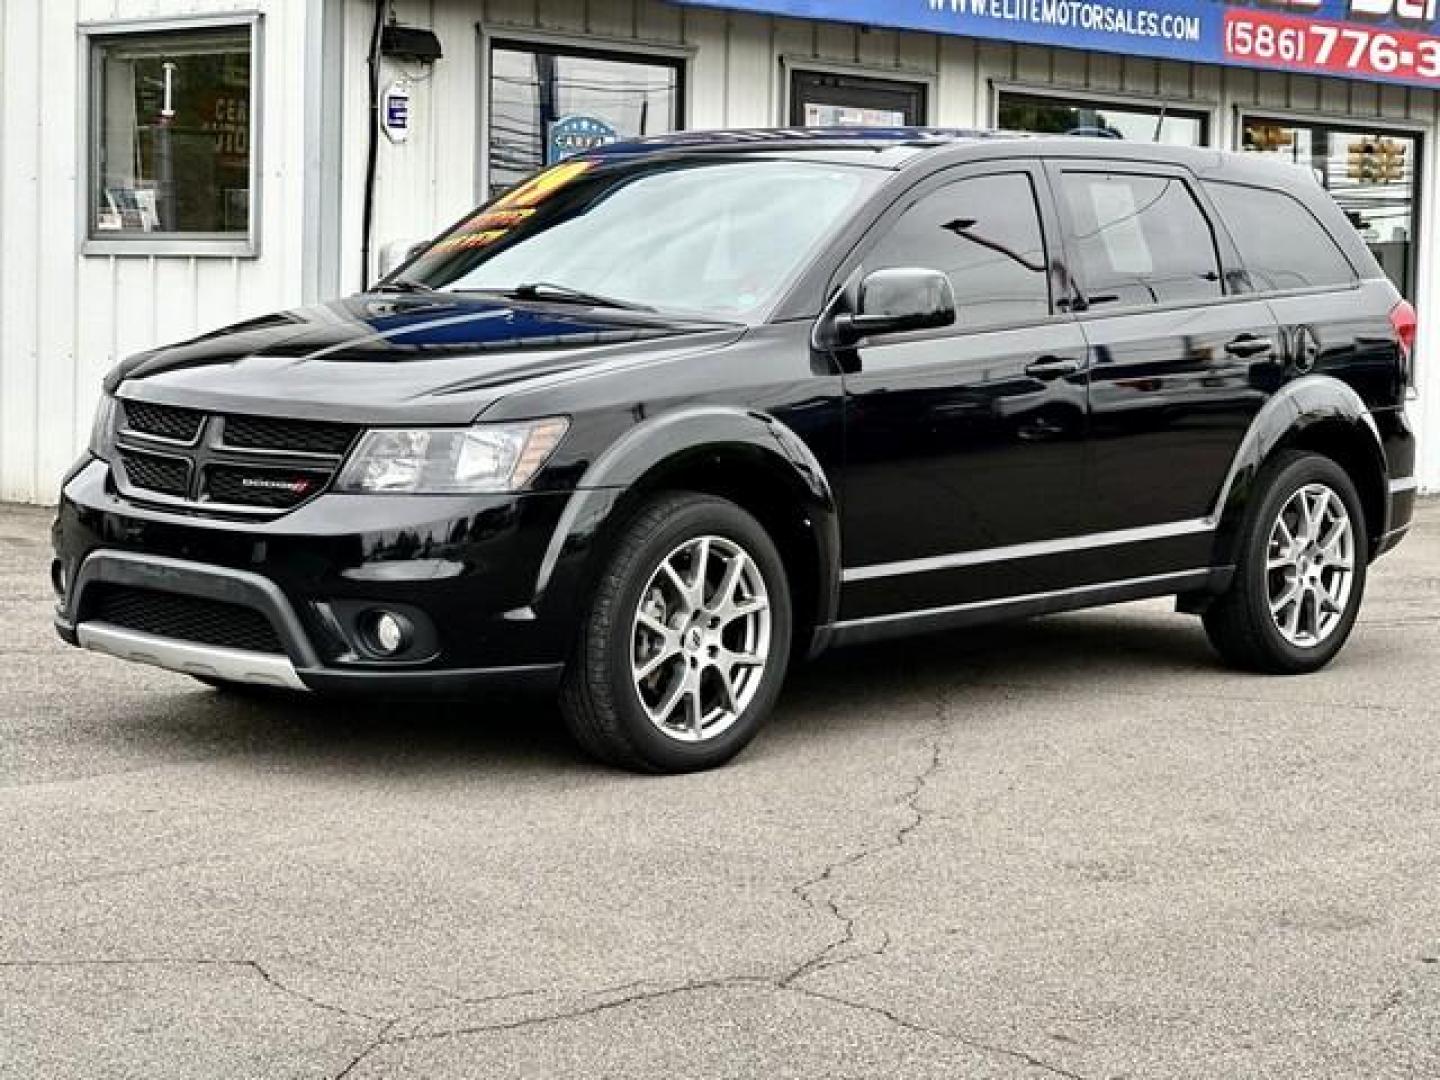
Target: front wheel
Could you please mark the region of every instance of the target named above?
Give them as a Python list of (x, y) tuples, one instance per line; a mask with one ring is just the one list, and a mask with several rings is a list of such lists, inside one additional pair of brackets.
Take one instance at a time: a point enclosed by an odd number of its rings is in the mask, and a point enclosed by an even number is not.
[(1245, 519), (1233, 586), (1204, 613), (1204, 625), (1213, 645), (1228, 662), (1247, 669), (1278, 674), (1298, 674), (1316, 670), (1327, 664), (1345, 644), (1357, 619), (1366, 581), (1368, 543), (1364, 518), (1356, 488), (1346, 472), (1333, 460), (1314, 454), (1286, 450), (1264, 469), (1259, 479), (1259, 495)]
[(583, 747), (603, 761), (639, 771), (673, 773), (713, 768), (733, 758), (755, 735), (772, 708), (783, 682), (792, 632), (791, 600), (782, 560), (766, 530), (738, 505), (710, 496), (689, 493), (662, 496), (644, 507), (626, 526), (600, 579), (561, 690), (561, 705), (570, 731)]

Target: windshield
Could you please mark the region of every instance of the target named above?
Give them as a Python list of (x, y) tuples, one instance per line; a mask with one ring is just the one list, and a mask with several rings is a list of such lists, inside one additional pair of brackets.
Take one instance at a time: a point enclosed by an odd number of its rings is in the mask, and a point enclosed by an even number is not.
[(442, 290), (518, 293), (525, 299), (634, 306), (740, 320), (773, 304), (819, 244), (865, 194), (883, 180), (885, 173), (854, 166), (788, 160), (732, 158), (657, 162), (574, 160), (545, 171), (461, 223), (412, 263), (396, 281)]

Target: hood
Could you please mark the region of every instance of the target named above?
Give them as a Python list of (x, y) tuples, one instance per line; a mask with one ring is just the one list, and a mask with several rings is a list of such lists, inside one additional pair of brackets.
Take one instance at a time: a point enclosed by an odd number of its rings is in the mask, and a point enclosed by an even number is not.
[(124, 397), (207, 410), (367, 423), (467, 423), (508, 393), (551, 383), (608, 366), (627, 366), (718, 347), (744, 335), (744, 326), (673, 320), (641, 313), (448, 295), (366, 294), (339, 301), (275, 314), (132, 357), (112, 372), (105, 386)]

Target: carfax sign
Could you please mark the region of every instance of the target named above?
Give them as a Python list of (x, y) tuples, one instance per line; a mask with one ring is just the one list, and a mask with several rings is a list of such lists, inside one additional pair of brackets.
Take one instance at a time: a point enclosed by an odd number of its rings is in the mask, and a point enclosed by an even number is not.
[(1334, 75), (1421, 86), (1440, 86), (1440, 27), (1436, 26), (1438, 0), (1270, 0), (1250, 3), (1221, 0), (729, 0), (674, 0), (678, 3), (855, 23), (1162, 58)]

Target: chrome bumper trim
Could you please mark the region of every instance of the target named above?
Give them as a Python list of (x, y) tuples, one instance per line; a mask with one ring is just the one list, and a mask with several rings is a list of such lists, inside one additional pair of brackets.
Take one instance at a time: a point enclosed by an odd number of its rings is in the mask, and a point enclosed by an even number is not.
[(1419, 484), (1417, 475), (1413, 475), (1408, 477), (1396, 479), (1392, 479), (1389, 484), (1389, 490), (1392, 495), (1404, 493), (1418, 489)]
[(101, 622), (83, 622), (76, 629), (78, 643), (86, 649), (188, 675), (302, 691), (308, 689), (287, 657), (283, 656), (186, 642), (128, 629)]

